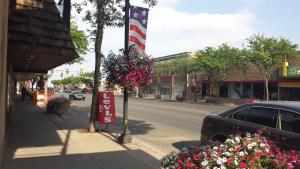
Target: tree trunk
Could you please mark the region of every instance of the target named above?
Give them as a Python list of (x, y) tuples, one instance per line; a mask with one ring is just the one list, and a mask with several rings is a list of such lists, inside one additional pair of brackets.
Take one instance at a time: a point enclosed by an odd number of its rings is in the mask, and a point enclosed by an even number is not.
[(97, 27), (95, 45), (95, 64), (94, 79), (93, 92), (91, 108), (89, 123), (89, 132), (94, 132), (96, 131), (95, 122), (97, 110), (98, 102), (98, 92), (100, 84), (100, 70), (102, 55), (101, 51), (102, 45), (104, 27), (100, 17), (101, 13), (103, 15), (105, 8), (105, 4), (101, 3), (101, 1), (97, 1), (97, 11), (98, 15), (97, 20)]
[(174, 99), (173, 96), (173, 86), (174, 80), (173, 82), (174, 76), (175, 75), (171, 75), (171, 99), (173, 100)]
[(265, 83), (266, 95), (266, 100), (269, 101), (269, 92), (268, 83), (268, 79), (265, 79)]
[(160, 95), (160, 85), (161, 81), (159, 76), (159, 79), (157, 81), (157, 91), (158, 93), (156, 94)]

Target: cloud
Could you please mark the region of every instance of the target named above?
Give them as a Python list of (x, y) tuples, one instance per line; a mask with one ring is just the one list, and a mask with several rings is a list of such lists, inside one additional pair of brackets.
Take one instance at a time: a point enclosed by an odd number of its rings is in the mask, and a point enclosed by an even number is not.
[[(246, 11), (228, 14), (219, 14), (197, 13), (180, 12), (170, 7), (159, 6), (150, 10), (147, 38), (146, 51), (155, 57), (171, 54), (178, 52), (191, 51), (202, 49), (207, 46), (216, 46), (227, 41), (230, 44), (241, 44), (247, 37), (256, 32), (254, 25), (255, 21), (254, 15)], [(104, 42), (104, 50), (111, 49), (118, 49), (123, 47), (124, 35), (124, 31), (119, 29), (113, 29), (109, 28), (105, 31)]]
[[(159, 0), (158, 3), (159, 4), (155, 7), (167, 6), (169, 7), (174, 6), (179, 3), (183, 1), (184, 0)], [(133, 5), (141, 6), (145, 6), (147, 5), (143, 4), (142, 0), (131, 0), (130, 4), (131, 3)]]
[[(181, 0), (160, 0), (159, 5), (151, 9), (150, 8), (150, 13), (147, 34), (146, 52), (154, 57), (158, 57), (179, 52), (194, 51), (210, 46), (217, 46), (225, 42), (235, 46), (241, 46), (249, 36), (258, 31), (256, 28), (256, 23), (255, 16), (251, 13), (247, 11), (240, 11), (233, 13), (221, 14), (217, 13), (213, 14), (209, 13), (193, 13), (178, 11), (175, 7)], [(124, 28), (106, 28), (105, 30), (102, 50), (106, 55), (111, 49), (115, 52), (124, 47)], [(92, 50), (86, 57), (86, 61), (82, 66), (86, 71), (90, 71), (94, 69), (94, 54)], [(86, 28), (87, 24), (79, 21), (79, 28)], [(131, 0), (131, 5), (140, 5), (135, 2), (143, 2), (140, 0)]]

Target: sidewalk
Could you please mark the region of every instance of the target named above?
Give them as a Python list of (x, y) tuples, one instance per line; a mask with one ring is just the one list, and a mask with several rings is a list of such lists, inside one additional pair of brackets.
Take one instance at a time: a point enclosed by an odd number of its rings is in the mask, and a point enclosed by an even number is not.
[(60, 118), (53, 115), (49, 115), (45, 113), (45, 109), (35, 106), (29, 101), (23, 102), (17, 99), (13, 109), (12, 118), (5, 156), (3, 169), (154, 169), (159, 168), (159, 160), (146, 153), (138, 145), (132, 144), (124, 146), (119, 145), (111, 138), (106, 135), (98, 133), (89, 133), (84, 130), (88, 123), (85, 117), (74, 117), (71, 115)]

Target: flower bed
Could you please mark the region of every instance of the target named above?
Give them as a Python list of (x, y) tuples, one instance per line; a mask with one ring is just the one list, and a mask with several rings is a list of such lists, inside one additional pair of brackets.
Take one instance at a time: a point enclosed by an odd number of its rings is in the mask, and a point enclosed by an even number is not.
[(161, 159), (161, 169), (225, 169), (245, 168), (254, 169), (284, 169), (299, 168), (300, 160), (300, 152), (292, 150), (286, 151), (279, 148), (269, 140), (264, 137), (260, 133), (252, 135), (248, 134), (244, 137), (238, 135), (234, 136), (230, 136), (223, 144), (219, 143), (211, 143), (205, 146), (193, 146), (189, 148), (183, 150), (178, 153), (173, 152), (166, 156)]
[(59, 116), (63, 116), (62, 115), (68, 112), (70, 104), (70, 102), (68, 98), (61, 96), (60, 97), (56, 97), (49, 100), (47, 104), (47, 113), (51, 114), (55, 114), (54, 113)]

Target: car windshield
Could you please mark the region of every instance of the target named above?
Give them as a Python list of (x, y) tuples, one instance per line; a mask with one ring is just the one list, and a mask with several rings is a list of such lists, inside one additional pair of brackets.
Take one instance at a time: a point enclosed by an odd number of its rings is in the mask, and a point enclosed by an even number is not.
[(81, 92), (75, 92), (71, 94), (81, 95), (84, 93)]

